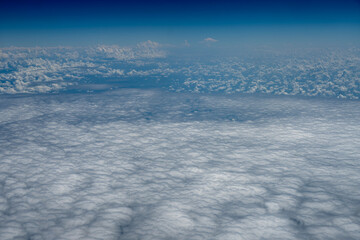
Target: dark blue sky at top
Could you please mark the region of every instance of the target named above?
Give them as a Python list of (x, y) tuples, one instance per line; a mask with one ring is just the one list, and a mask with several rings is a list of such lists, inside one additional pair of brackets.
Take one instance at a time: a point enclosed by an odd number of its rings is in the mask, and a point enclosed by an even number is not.
[(339, 38), (339, 34), (356, 41), (360, 33), (360, 2), (356, 0), (298, 1), (211, 1), (191, 1), (187, 0), (179, 1), (78, 1), (1, 1), (0, 16), (0, 45), (58, 45), (112, 43), (122, 43), (126, 44), (138, 40), (152, 39), (170, 43), (179, 42), (188, 39), (192, 41), (200, 40), (206, 37), (211, 37), (230, 42), (245, 33), (252, 38), (258, 38), (271, 35), (276, 39), (276, 35), (281, 35), (290, 31), (294, 34), (303, 36), (302, 32), (305, 31), (308, 36), (321, 33), (324, 38)]

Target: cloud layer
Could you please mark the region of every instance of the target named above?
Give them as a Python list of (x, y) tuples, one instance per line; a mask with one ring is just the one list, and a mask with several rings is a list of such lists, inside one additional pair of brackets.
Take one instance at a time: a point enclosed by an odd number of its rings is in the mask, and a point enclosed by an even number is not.
[(278, 50), (267, 48), (256, 50), (248, 50), (228, 56), (214, 56), (210, 54), (203, 57), (194, 55), (190, 58), (175, 54), (166, 55), (163, 47), (157, 43), (148, 41), (131, 48), (123, 48), (116, 46), (103, 46), (80, 48), (9, 48), (0, 50), (0, 93), (6, 94), (27, 93), (42, 93), (79, 90), (90, 91), (128, 87), (143, 88), (161, 88), (178, 92), (206, 92), (245, 93), (261, 93), (275, 95), (290, 95), (313, 96), (353, 99), (360, 99), (360, 52), (358, 48), (336, 49), (286, 49)]
[(360, 110), (359, 101), (302, 99), (283, 97), (250, 97), (175, 93), (147, 90), (121, 90), (96, 94), (78, 94), (38, 95), (18, 97), (7, 95), (0, 96), (0, 239), (223, 239), (358, 239), (360, 235), (359, 209), (360, 159)]
[(122, 77), (127, 65), (132, 65), (136, 66), (138, 60), (146, 61), (149, 59), (165, 57), (165, 52), (160, 49), (160, 44), (150, 41), (146, 41), (132, 48), (127, 48), (116, 46), (102, 46), (82, 48), (63, 47), (47, 48), (12, 48), (0, 49), (0, 93), (10, 94), (19, 93), (39, 93), (56, 92), (76, 88), (77, 85), (84, 85), (95, 82), (104, 82), (110, 79), (118, 79)]

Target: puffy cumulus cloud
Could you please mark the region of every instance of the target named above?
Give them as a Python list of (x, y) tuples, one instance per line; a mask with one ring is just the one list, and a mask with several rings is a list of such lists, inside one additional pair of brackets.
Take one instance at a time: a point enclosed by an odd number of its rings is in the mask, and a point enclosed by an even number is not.
[(0, 239), (211, 239), (360, 239), (359, 205), (360, 163), (360, 110), (359, 101), (306, 99), (283, 97), (264, 97), (170, 93), (146, 90), (123, 90), (94, 94), (71, 94), (20, 96), (0, 95)]
[(160, 51), (161, 44), (158, 44), (160, 43), (149, 40), (148, 41), (142, 42), (138, 44), (137, 45), (138, 50), (140, 53), (138, 54), (142, 57), (152, 57), (150, 58), (157, 57), (165, 57), (165, 52), (161, 50)]
[(93, 91), (100, 88), (104, 90), (124, 87), (147, 88), (163, 88), (178, 92), (195, 92), (258, 93), (276, 95), (289, 95), (316, 96), (351, 99), (360, 99), (360, 52), (358, 48), (336, 49), (282, 49), (281, 51), (272, 49), (250, 50), (241, 53), (241, 57), (235, 56), (230, 57), (220, 56), (195, 57), (181, 56), (172, 53), (167, 56), (164, 51), (164, 46), (153, 41), (147, 41), (130, 48), (115, 46), (102, 46), (82, 48), (17, 48), (1, 49), (0, 56), (0, 93), (10, 94), (23, 93), (37, 93), (67, 91)]
[(67, 89), (73, 89), (75, 85), (87, 84), (90, 82), (122, 78), (125, 74), (125, 66), (132, 65), (132, 62), (153, 59), (161, 58), (165, 57), (165, 52), (161, 49), (161, 45), (155, 42), (148, 41), (131, 48), (115, 46), (103, 46), (80, 48), (67, 48), (63, 47), (49, 48), (7, 48), (1, 49), (0, 56), (0, 93), (33, 93), (54, 92)]
[(242, 57), (219, 57), (201, 61), (189, 62), (184, 63), (179, 69), (183, 76), (183, 89), (177, 88), (180, 91), (203, 92), (220, 92), (233, 93), (237, 92), (246, 93), (259, 93), (281, 95), (319, 96), (352, 99), (360, 99), (360, 52), (358, 48), (350, 48), (348, 49), (311, 49), (272, 51), (244, 52)]
[(162, 58), (166, 56), (166, 53), (161, 49), (161, 45), (159, 43), (148, 40), (149, 41), (142, 42), (138, 44), (133, 48), (128, 47), (126, 48), (115, 45), (111, 46), (105, 45), (101, 45), (95, 48), (90, 48), (86, 49), (86, 50), (90, 57), (98, 57), (103, 58), (103, 57), (112, 59), (117, 60), (129, 60), (145, 58)]

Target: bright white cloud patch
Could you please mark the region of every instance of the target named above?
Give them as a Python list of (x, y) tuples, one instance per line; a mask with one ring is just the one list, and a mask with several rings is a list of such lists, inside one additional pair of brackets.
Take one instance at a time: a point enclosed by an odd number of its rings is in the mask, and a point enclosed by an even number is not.
[(217, 42), (219, 41), (213, 38), (209, 37), (207, 39), (206, 37), (203, 41), (207, 43), (212, 43)]
[(302, 99), (283, 97), (250, 97), (173, 93), (145, 90), (123, 90), (97, 94), (73, 94), (18, 96), (0, 95), (0, 239), (222, 239), (360, 239), (359, 206), (360, 186), (360, 108), (359, 101)]

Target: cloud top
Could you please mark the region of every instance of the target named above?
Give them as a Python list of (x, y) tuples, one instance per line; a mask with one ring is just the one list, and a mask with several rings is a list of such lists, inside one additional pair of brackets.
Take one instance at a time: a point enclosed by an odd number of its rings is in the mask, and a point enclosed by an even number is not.
[(241, 97), (232, 95), (184, 94), (150, 90), (125, 89), (101, 94), (67, 94), (15, 97), (0, 95), (0, 182), (2, 186), (0, 194), (0, 240), (21, 239), (169, 239), (175, 237), (179, 239), (297, 239), (301, 238), (322, 239), (360, 239), (360, 225), (358, 217), (360, 152), (360, 110), (358, 101), (319, 100), (278, 97)]
[[(125, 47), (101, 45), (95, 47), (73, 48), (58, 47), (54, 48), (6, 48), (0, 49), (0, 94), (37, 93), (46, 93), (77, 90), (86, 91), (92, 91), (101, 88), (105, 90), (123, 87), (137, 87), (165, 88), (172, 91), (204, 92), (247, 93), (256, 93), (282, 95), (315, 96), (351, 99), (360, 99), (359, 87), (360, 81), (360, 50), (356, 48), (328, 49), (294, 49), (290, 51), (286, 49), (277, 50), (271, 49), (251, 50), (241, 53), (241, 57), (237, 56), (212, 56), (208, 52), (209, 48), (199, 48), (207, 53), (207, 58), (202, 58), (184, 48), (176, 50), (187, 52), (185, 57), (179, 56), (175, 53), (167, 54), (172, 48), (152, 41), (147, 41), (132, 47)], [(207, 38), (207, 42), (201, 42), (207, 46), (211, 46), (215, 39)], [(192, 46), (190, 50), (196, 50), (196, 46)]]
[(214, 43), (219, 41), (213, 38), (209, 37), (207, 39), (206, 37), (203, 41), (203, 42), (208, 43)]

